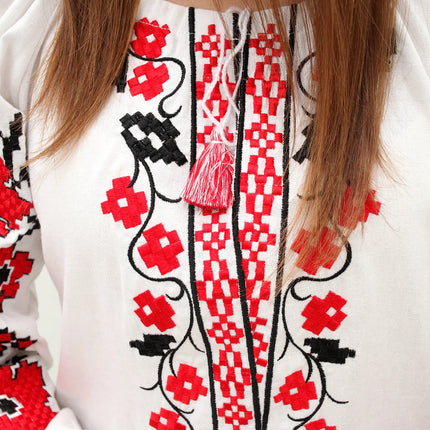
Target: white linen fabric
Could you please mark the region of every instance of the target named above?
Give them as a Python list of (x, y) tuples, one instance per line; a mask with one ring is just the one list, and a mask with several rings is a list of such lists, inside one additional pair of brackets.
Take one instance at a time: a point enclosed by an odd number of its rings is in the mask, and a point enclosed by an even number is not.
[[(430, 311), (430, 180), (430, 6), (426, 0), (415, 0), (399, 8), (393, 72), (382, 134), (397, 180), (389, 180), (377, 171), (361, 221), (346, 247), (338, 247), (329, 226), (319, 242), (328, 258), (317, 248), (309, 260), (300, 259), (300, 249), (306, 241), (306, 230), (289, 230), (307, 166), (306, 145), (315, 105), (306, 88), (312, 54), (306, 45), (300, 8), (296, 18), (290, 6), (284, 8), (299, 83), (293, 111), (277, 34), (272, 21), (263, 26), (256, 13), (250, 17), (247, 40), (236, 61), (230, 62), (225, 85), (216, 85), (206, 105), (218, 121), (224, 117), (228, 104), (226, 89), (238, 83), (238, 115), (227, 120), (226, 133), (235, 148), (234, 203), (228, 210), (215, 211), (193, 208), (180, 199), (191, 167), (209, 140), (213, 124), (201, 107), (203, 96), (216, 75), (220, 51), (230, 52), (245, 28), (237, 25), (240, 11), (228, 10), (224, 15), (228, 35), (222, 48), (224, 26), (215, 11), (183, 7), (164, 0), (141, 1), (127, 61), (106, 105), (71, 154), (58, 163), (42, 159), (20, 173), (20, 164), (40, 150), (50, 129), (34, 119), (23, 125), (22, 116), (30, 107), (35, 74), (55, 30), (57, 2), (53, 0), (22, 0), (7, 3), (0, 20), (0, 281), (0, 428), (114, 430), (122, 429), (211, 430), (286, 429), (325, 430), (429, 428)], [(62, 307), (62, 346), (57, 386), (53, 386), (46, 370), (51, 362), (47, 346), (36, 331), (37, 301), (32, 283), (45, 263), (59, 291)], [(284, 280), (275, 269), (285, 259)], [(292, 111), (296, 115), (297, 133), (294, 141)], [(283, 282), (285, 288), (276, 296), (275, 289)], [(289, 232), (284, 246), (282, 230)], [(285, 175), (288, 154), (292, 159)]]

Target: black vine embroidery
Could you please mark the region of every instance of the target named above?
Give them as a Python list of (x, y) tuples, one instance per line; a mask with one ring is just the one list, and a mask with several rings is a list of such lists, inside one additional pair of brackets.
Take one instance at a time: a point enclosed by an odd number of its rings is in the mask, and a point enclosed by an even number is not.
[(138, 340), (130, 341), (130, 347), (138, 349), (140, 355), (149, 356), (163, 356), (171, 349), (170, 344), (176, 342), (175, 338), (171, 335), (149, 334), (143, 334), (144, 341)]
[[(154, 162), (162, 160), (167, 164), (174, 162), (180, 167), (188, 161), (178, 147), (175, 138), (179, 136), (179, 132), (173, 125), (170, 119), (166, 119), (162, 122), (151, 113), (144, 115), (139, 111), (132, 115), (127, 114), (119, 120), (125, 130), (121, 133), (127, 144), (137, 160), (142, 162), (147, 158)], [(146, 136), (142, 139), (136, 138), (130, 129), (136, 125)], [(157, 146), (155, 142), (158, 137), (160, 144)]]

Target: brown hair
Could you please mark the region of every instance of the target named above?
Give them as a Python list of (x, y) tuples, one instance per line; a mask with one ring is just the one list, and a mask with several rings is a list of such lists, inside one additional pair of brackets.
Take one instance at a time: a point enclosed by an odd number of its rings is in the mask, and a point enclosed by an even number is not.
[[(387, 91), (394, 32), (397, 0), (305, 0), (298, 5), (307, 19), (307, 33), (316, 54), (312, 62), (319, 80), (310, 87), (317, 103), (313, 129), (310, 139), (309, 166), (303, 189), (303, 196), (299, 210), (301, 221), (311, 233), (311, 238), (316, 240), (325, 226), (329, 225), (338, 232), (341, 241), (345, 242), (362, 214), (362, 209), (370, 189), (374, 167), (383, 165), (383, 154), (380, 138), (380, 129)], [(82, 1), (63, 0), (59, 27), (52, 46), (40, 97), (35, 107), (45, 114), (54, 114), (58, 125), (54, 140), (39, 156), (51, 156), (64, 148), (71, 148), (76, 140), (89, 126), (111, 93), (113, 84), (123, 65), (132, 33), (139, 0), (118, 0), (112, 3), (101, 0)], [(253, 0), (258, 9), (274, 9), (274, 14), (283, 45), (288, 71), (289, 86), (293, 91), (296, 83), (293, 71), (287, 29), (281, 18), (279, 0)], [(350, 187), (351, 203), (346, 228), (338, 225), (347, 183)], [(307, 246), (310, 253), (312, 243), (310, 239)]]

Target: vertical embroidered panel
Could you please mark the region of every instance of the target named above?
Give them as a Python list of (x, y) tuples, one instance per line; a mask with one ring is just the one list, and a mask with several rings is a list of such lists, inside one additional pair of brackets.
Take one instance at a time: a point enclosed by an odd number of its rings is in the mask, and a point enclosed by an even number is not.
[[(195, 220), (196, 284), (201, 313), (205, 322), (205, 329), (210, 341), (213, 357), (212, 371), (215, 382), (216, 406), (222, 428), (238, 430), (251, 426), (253, 421), (251, 379), (250, 370), (246, 360), (247, 354), (240, 300), (231, 222), (231, 209), (216, 212), (204, 211), (196, 213)], [(196, 94), (198, 102), (202, 100), (206, 89), (213, 81), (221, 49), (221, 37), (214, 23), (207, 27), (207, 33), (200, 35), (196, 41), (195, 48), (197, 64)], [(217, 84), (208, 100), (207, 105), (217, 120), (222, 119), (227, 111), (228, 101), (219, 84)], [(213, 127), (208, 118), (202, 114), (197, 120), (197, 149), (199, 153), (209, 141), (209, 137)], [(228, 53), (231, 48), (231, 41), (226, 40), (224, 50)], [(234, 85), (230, 76), (228, 83), (231, 93)], [(234, 138), (231, 130), (227, 131), (229, 139)]]
[(286, 94), (286, 81), (281, 72), (281, 43), (274, 24), (268, 24), (266, 30), (250, 40), (250, 53), (249, 76), (246, 87), (246, 100), (250, 105), (247, 111), (251, 113), (245, 124), (245, 143), (247, 152), (242, 163), (242, 171), (240, 179), (241, 202), (244, 214), (239, 221), (239, 238), (241, 245), (243, 258), (242, 263), (246, 281), (246, 289), (257, 374), (257, 382), (262, 383), (268, 362), (268, 348), (270, 340), (270, 325), (268, 319), (273, 312), (272, 306), (275, 287), (275, 278), (267, 266), (267, 262), (276, 258), (275, 250), (279, 242), (279, 227), (269, 223), (275, 212), (281, 211), (282, 201), (283, 166), (282, 162), (283, 130), (283, 118)]

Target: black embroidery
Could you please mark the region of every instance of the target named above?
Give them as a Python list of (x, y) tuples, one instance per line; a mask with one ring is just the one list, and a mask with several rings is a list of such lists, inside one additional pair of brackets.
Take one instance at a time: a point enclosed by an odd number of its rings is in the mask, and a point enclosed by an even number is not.
[(305, 346), (311, 346), (311, 353), (316, 355), (316, 358), (321, 362), (327, 362), (337, 364), (345, 364), (347, 358), (354, 358), (356, 354), (355, 351), (348, 348), (339, 348), (340, 340), (331, 339), (311, 338), (307, 338), (304, 342)]
[(13, 151), (18, 151), (20, 148), (19, 139), (22, 135), (22, 114), (17, 112), (14, 116), (14, 121), (9, 123), (10, 136), (8, 137), (3, 136), (2, 132), (0, 130), (0, 137), (3, 142), (3, 157), (5, 165), (9, 170), (13, 170), (13, 166), (12, 155)]
[[(183, 153), (178, 148), (175, 138), (179, 136), (179, 131), (173, 125), (169, 119), (165, 119), (162, 123), (151, 113), (144, 115), (138, 111), (133, 115), (126, 114), (120, 120), (125, 130), (121, 133), (130, 149), (138, 160), (142, 162), (147, 158), (154, 162), (158, 162), (161, 158), (167, 164), (174, 162), (179, 166), (185, 164), (187, 160)], [(130, 130), (133, 126), (137, 126), (146, 136), (142, 139), (137, 139)], [(153, 139), (149, 139), (152, 133), (160, 140), (161, 146), (157, 147)]]
[(307, 126), (302, 132), (302, 133), (306, 138), (302, 146), (296, 153), (293, 157), (294, 160), (300, 164), (301, 164), (306, 160), (304, 159), (309, 159), (310, 153), (310, 143), (313, 135), (314, 127), (313, 122)]
[[(0, 268), (0, 285), (7, 282), (8, 281), (11, 270), (5, 264), (4, 266)], [(0, 332), (1, 334), (1, 329)]]
[(0, 399), (0, 411), (4, 414), (8, 415), (9, 416), (15, 415), (18, 410), (20, 406), (15, 399), (12, 399), (1, 394)]
[(143, 335), (144, 341), (138, 340), (130, 341), (130, 347), (138, 349), (139, 355), (150, 356), (164, 356), (171, 348), (169, 344), (176, 341), (174, 337), (170, 335), (147, 334), (147, 335)]

